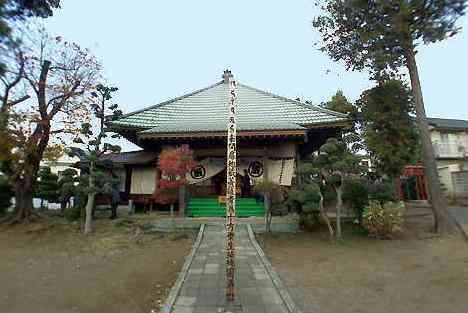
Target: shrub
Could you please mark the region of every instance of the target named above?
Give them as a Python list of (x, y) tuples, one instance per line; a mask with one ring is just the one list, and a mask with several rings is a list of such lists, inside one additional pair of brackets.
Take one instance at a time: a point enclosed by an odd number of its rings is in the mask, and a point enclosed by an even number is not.
[(349, 203), (355, 214), (360, 224), (362, 221), (362, 216), (364, 208), (368, 205), (369, 201), (368, 199), (369, 195), (368, 188), (368, 184), (366, 180), (360, 179), (351, 179), (346, 182), (343, 195), (343, 200)]
[(402, 229), (404, 220), (403, 216), (404, 210), (404, 206), (403, 202), (388, 202), (382, 205), (377, 201), (370, 201), (370, 204), (365, 208), (363, 216), (363, 226), (369, 233), (369, 235), (379, 238), (391, 238)]
[(295, 209), (299, 213), (300, 217), (299, 223), (303, 228), (308, 230), (312, 230), (320, 220), (319, 219), (319, 209), (320, 193), (320, 189), (318, 185), (313, 183), (307, 183), (309, 184), (304, 184), (302, 189), (298, 190), (293, 190), (289, 191), (288, 196), (287, 202), (288, 206)]
[(254, 186), (254, 193), (263, 197), (265, 196), (265, 192), (269, 192), (269, 198), (270, 208), (273, 215), (283, 215), (288, 213), (288, 205), (286, 202), (286, 191), (279, 185), (269, 181), (259, 183)]
[(328, 185), (321, 186), (321, 190), (324, 200), (324, 205), (326, 206), (332, 204), (336, 201), (337, 197), (336, 198), (336, 193), (331, 186), (327, 184)]
[(298, 214), (306, 213), (310, 213), (314, 211), (318, 211), (319, 209), (318, 205), (320, 198), (320, 194), (319, 196), (320, 190), (317, 184), (304, 184), (303, 188), (298, 190), (292, 190), (288, 192), (288, 197), (287, 201), (289, 205), (298, 209)]
[(76, 206), (69, 207), (65, 209), (64, 214), (65, 219), (71, 222), (71, 221), (75, 221), (81, 218), (81, 208), (82, 207), (74, 205)]
[(4, 177), (0, 175), (0, 215), (5, 214), (11, 204), (11, 199), (13, 196), (13, 192), (11, 188)]
[(395, 201), (395, 194), (394, 185), (389, 181), (375, 181), (369, 184), (368, 192), (369, 194), (369, 199), (377, 201), (381, 204), (392, 201)]

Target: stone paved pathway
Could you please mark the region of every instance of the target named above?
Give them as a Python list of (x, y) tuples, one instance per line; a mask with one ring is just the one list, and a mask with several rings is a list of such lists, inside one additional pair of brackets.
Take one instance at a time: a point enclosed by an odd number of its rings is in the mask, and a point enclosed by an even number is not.
[(225, 279), (225, 234), (223, 225), (207, 225), (202, 241), (196, 253), (185, 280), (176, 299), (172, 312), (177, 313), (219, 313), (223, 312), (242, 313), (289, 313), (283, 301), (250, 239), (245, 225), (238, 225), (236, 229), (236, 246), (237, 250), (236, 259), (237, 270), (236, 275), (236, 300), (232, 302), (226, 302)]

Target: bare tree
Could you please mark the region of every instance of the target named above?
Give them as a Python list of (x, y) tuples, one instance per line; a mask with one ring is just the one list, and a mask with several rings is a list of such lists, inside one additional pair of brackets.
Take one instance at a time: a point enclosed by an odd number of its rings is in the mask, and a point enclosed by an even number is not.
[(6, 73), (2, 78), (0, 118), (0, 161), (1, 169), (6, 175), (15, 192), (16, 208), (12, 221), (28, 221), (33, 213), (32, 195), (40, 164), (49, 146), (69, 135), (79, 132), (79, 124), (89, 118), (88, 99), (88, 92), (94, 88), (96, 81), (99, 77), (100, 65), (87, 49), (83, 49), (74, 43), (66, 41), (60, 37), (51, 38), (42, 27), (33, 34), (24, 39), (22, 46), (8, 52)]

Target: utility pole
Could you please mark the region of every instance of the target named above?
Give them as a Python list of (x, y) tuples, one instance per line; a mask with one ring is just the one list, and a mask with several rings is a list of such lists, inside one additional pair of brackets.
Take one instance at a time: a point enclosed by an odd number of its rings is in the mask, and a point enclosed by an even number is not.
[(227, 166), (226, 211), (226, 260), (227, 264), (226, 271), (226, 283), (227, 281), (226, 296), (228, 301), (233, 301), (235, 298), (235, 244), (234, 240), (235, 232), (235, 218), (236, 214), (235, 210), (236, 198), (237, 161), (236, 126), (236, 84), (230, 71), (226, 70), (223, 75), (224, 79), (224, 83), (227, 83), (229, 88), (228, 114), (227, 149)]

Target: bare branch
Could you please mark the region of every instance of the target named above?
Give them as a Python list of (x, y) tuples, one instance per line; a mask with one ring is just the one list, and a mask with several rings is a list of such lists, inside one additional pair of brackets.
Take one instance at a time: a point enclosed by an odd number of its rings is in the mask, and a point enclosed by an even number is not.
[(75, 92), (78, 87), (80, 86), (80, 82), (78, 81), (76, 81), (70, 91), (63, 94), (58, 95), (49, 100), (47, 104), (49, 106), (51, 103), (54, 107), (54, 103), (58, 101), (56, 100), (62, 100), (58, 103), (62, 103), (64, 99), (65, 100), (69, 99), (71, 97), (82, 94), (84, 92)]
[(8, 82), (2, 78), (3, 83), (4, 81), (5, 87), (4, 94), (2, 98), (2, 106), (1, 110), (2, 112), (6, 112), (8, 110), (10, 102), (8, 100), (10, 93), (13, 89), (21, 80), (24, 76), (25, 60), (24, 55), (21, 53), (18, 54), (19, 64), (19, 69), (14, 78), (11, 82)]
[(29, 99), (31, 97), (28, 95), (26, 95), (22, 97), (15, 100), (11, 101), (7, 103), (7, 106), (11, 107), (15, 105), (25, 101)]
[(53, 118), (63, 107), (68, 100), (72, 97), (83, 93), (83, 91), (77, 92), (76, 93), (76, 89), (80, 86), (80, 82), (78, 81), (77, 80), (71, 90), (67, 93), (60, 96), (56, 97), (57, 99), (61, 99), (60, 102), (53, 104), (53, 106), (48, 116), (49, 119)]

